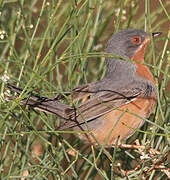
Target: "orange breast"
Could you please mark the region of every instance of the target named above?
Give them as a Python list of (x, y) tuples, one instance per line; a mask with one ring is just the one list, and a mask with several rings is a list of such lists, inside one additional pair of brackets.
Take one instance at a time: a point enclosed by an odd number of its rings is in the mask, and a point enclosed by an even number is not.
[(136, 62), (137, 67), (137, 71), (135, 72), (139, 75), (137, 76), (143, 77), (149, 80), (154, 84), (155, 84), (155, 81), (153, 76), (151, 72), (147, 66), (143, 64), (137, 63)]
[[(153, 110), (156, 103), (156, 100), (152, 99), (137, 99), (136, 101), (132, 102), (121, 107), (120, 109), (114, 110), (99, 118), (97, 121), (101, 121), (100, 126), (101, 127), (97, 127), (92, 132), (96, 139), (102, 144), (103, 144), (107, 141), (106, 145), (111, 146), (115, 144), (118, 138), (119, 138), (119, 144), (124, 140), (125, 140), (136, 132), (134, 130), (139, 128), (143, 125), (144, 121), (143, 119), (139, 117), (139, 116), (147, 118)], [(88, 139), (89, 140), (90, 138), (90, 142), (96, 144), (96, 141), (92, 136), (88, 135)], [(80, 138), (85, 139), (87, 138), (83, 135), (82, 134)], [(127, 110), (129, 112), (124, 112)], [(134, 115), (134, 114), (134, 113), (138, 115)]]

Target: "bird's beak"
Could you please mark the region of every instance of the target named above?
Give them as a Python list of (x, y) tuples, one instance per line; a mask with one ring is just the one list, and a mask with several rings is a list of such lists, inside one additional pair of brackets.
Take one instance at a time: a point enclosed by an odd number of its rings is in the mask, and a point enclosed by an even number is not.
[(157, 37), (161, 35), (163, 33), (161, 32), (154, 32), (153, 34), (152, 32), (152, 37)]

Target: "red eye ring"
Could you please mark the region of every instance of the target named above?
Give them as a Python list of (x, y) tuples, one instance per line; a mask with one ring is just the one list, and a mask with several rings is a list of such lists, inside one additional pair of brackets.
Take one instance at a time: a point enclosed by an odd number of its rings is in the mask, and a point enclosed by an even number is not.
[(141, 43), (141, 37), (139, 36), (133, 36), (131, 39), (132, 43), (136, 45), (142, 44)]

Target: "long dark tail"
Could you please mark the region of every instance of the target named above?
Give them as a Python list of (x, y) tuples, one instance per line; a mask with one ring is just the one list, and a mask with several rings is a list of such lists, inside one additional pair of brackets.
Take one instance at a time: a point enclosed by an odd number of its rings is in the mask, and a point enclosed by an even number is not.
[[(73, 112), (73, 108), (67, 105), (61, 103), (59, 100), (60, 95), (53, 98), (41, 97), (32, 93), (28, 93), (28, 98), (22, 100), (21, 103), (23, 105), (28, 105), (33, 108), (38, 109), (38, 110), (50, 113), (55, 114), (60, 117), (66, 119), (70, 119), (69, 113)], [(24, 90), (22, 89), (9, 84), (7, 84), (7, 86), (12, 92), (16, 92), (18, 94), (22, 94), (20, 93)], [(9, 99), (15, 99), (10, 97)]]

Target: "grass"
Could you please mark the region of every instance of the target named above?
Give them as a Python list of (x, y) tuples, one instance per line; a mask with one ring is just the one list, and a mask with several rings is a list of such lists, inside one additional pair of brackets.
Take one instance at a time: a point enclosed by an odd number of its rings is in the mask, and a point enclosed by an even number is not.
[[(170, 33), (169, 24), (170, 16), (169, 14), (170, 2), (158, 0), (154, 6), (149, 0), (141, 1), (124, 0), (120, 1), (112, 0), (108, 1), (96, 0), (92, 1), (88, 0), (67, 0), (49, 1), (43, 0), (39, 1), (35, 0), (26, 1), (12, 0), (11, 1), (3, 0), (0, 3), (0, 89), (1, 93), (0, 98), (0, 175), (1, 179), (23, 179), (24, 175), (28, 179), (139, 179), (143, 177), (145, 179), (168, 179), (168, 174), (166, 170), (170, 167), (168, 163), (170, 159), (168, 152), (170, 126), (169, 122), (170, 116), (170, 110), (169, 106), (170, 100), (170, 87), (169, 75), (170, 56), (169, 43)], [(75, 132), (64, 131), (58, 132), (56, 129), (60, 119), (55, 116), (34, 111), (19, 105), (22, 98), (28, 95), (23, 93), (17, 100), (6, 102), (5, 98), (9, 93), (6, 87), (6, 81), (28, 90), (36, 92), (41, 96), (53, 96), (59, 93), (67, 92), (80, 85), (98, 80), (104, 76), (105, 70), (105, 63), (104, 58), (109, 55), (102, 53), (106, 43), (113, 33), (125, 28), (132, 28), (143, 29), (150, 32), (159, 31), (163, 31), (163, 36), (155, 40), (151, 39), (151, 44), (146, 55), (145, 62), (151, 69), (157, 82), (158, 102), (156, 109), (142, 128), (132, 137), (126, 142), (133, 145), (135, 138), (139, 139), (140, 143), (146, 147), (142, 152), (131, 149), (121, 149), (117, 147), (109, 149), (102, 147), (96, 150), (93, 146), (84, 145), (79, 139), (74, 136)], [(149, 151), (149, 147), (155, 150), (154, 154)], [(67, 105), (72, 103), (68, 100), (66, 100)], [(135, 169), (139, 163), (141, 168)], [(162, 170), (160, 165), (165, 166)], [(72, 152), (74, 156), (69, 155)], [(139, 159), (144, 156), (143, 160)]]

